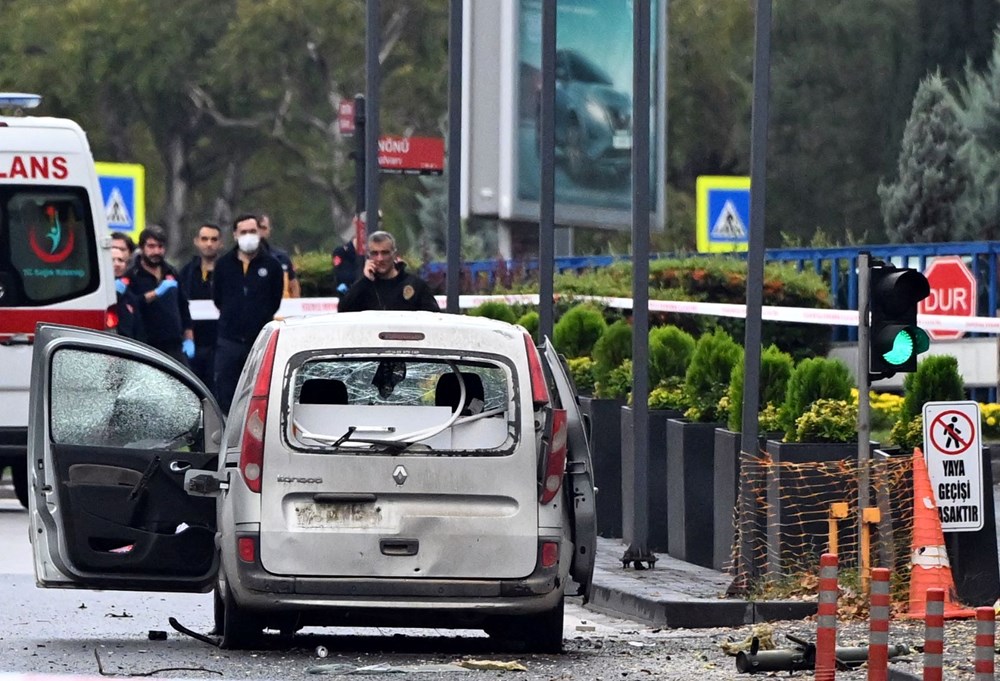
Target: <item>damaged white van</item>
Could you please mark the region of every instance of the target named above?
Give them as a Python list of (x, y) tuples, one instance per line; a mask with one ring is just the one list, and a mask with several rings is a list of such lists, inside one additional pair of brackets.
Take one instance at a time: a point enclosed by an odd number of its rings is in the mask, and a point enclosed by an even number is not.
[(226, 424), (214, 401), (191, 372), (159, 352), (124, 338), (53, 325), (40, 326), (35, 344), (29, 448), (42, 465), (32, 472), (31, 535), (39, 586), (164, 591), (216, 591), (216, 627), (225, 648), (258, 646), (265, 629), (290, 633), (305, 625), (363, 625), (483, 629), (496, 636), (523, 640), (532, 650), (558, 651), (562, 644), (564, 595), (589, 593), (596, 539), (591, 459), (575, 392), (559, 357), (547, 341), (539, 350), (522, 327), (482, 318), (422, 312), (360, 312), (275, 321), (264, 328), (249, 356)]
[(114, 329), (117, 325), (116, 297), (111, 263), (99, 240), (108, 234), (98, 179), (86, 135), (77, 124), (67, 119), (18, 115), (39, 105), (41, 98), (33, 94), (0, 93), (0, 202), (0, 472), (9, 465), (18, 499), (27, 507), (26, 441), (30, 368), (35, 327), (38, 322), (46, 321), (95, 329)]

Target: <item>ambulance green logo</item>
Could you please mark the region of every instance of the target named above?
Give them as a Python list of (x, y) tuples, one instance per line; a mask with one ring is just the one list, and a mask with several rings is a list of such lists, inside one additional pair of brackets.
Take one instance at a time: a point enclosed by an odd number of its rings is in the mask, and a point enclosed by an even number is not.
[(72, 230), (65, 233), (58, 214), (54, 206), (49, 205), (44, 208), (45, 220), (41, 225), (28, 225), (29, 239), (29, 245), (36, 256), (45, 263), (54, 264), (62, 262), (68, 258), (74, 247), (74, 238)]

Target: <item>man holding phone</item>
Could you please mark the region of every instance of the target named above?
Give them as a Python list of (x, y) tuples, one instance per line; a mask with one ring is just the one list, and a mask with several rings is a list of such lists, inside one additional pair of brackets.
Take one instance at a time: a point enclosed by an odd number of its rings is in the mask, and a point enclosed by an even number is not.
[(426, 282), (416, 276), (405, 271), (405, 263), (398, 262), (394, 236), (385, 231), (375, 231), (369, 237), (367, 243), (367, 259), (363, 265), (362, 275), (339, 301), (338, 309), (341, 313), (368, 310), (410, 310), (441, 311)]

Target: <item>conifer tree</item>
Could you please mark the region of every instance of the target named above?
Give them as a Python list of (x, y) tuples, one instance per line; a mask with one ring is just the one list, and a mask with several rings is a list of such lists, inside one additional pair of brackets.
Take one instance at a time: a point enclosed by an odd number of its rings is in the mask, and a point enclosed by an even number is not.
[(982, 72), (977, 72), (970, 63), (966, 66), (964, 82), (959, 86), (957, 97), (959, 119), (970, 134), (971, 140), (963, 149), (963, 154), (970, 173), (970, 182), (961, 203), (962, 220), (966, 227), (960, 236), (964, 239), (1000, 239), (1000, 193), (996, 190), (1000, 179), (1000, 34), (997, 35), (991, 57)]
[(934, 73), (922, 81), (913, 102), (911, 114), (906, 125), (898, 161), (897, 178), (891, 183), (880, 183), (878, 190), (882, 215), (889, 239), (896, 242), (911, 243), (953, 241), (964, 231), (959, 203), (969, 183), (969, 170), (961, 149), (969, 142), (970, 134), (959, 119), (957, 104), (939, 73)]

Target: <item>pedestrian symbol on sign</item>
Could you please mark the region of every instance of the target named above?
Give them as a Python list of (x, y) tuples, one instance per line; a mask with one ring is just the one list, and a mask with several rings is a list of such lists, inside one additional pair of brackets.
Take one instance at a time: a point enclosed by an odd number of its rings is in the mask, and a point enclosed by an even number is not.
[(975, 438), (976, 428), (971, 419), (963, 412), (956, 410), (949, 410), (937, 414), (930, 422), (930, 445), (944, 455), (959, 455), (967, 451)]
[(711, 236), (715, 238), (728, 239), (741, 239), (746, 237), (746, 228), (735, 206), (731, 200), (726, 201), (711, 231)]
[(106, 218), (109, 227), (116, 227), (131, 230), (133, 225), (131, 216), (126, 205), (123, 195), (117, 186), (111, 189), (110, 195), (105, 207)]
[(961, 434), (961, 429), (957, 426), (958, 418), (957, 416), (952, 416), (949, 423), (945, 424), (944, 427), (947, 437), (945, 443), (945, 449), (957, 449), (962, 445)]

